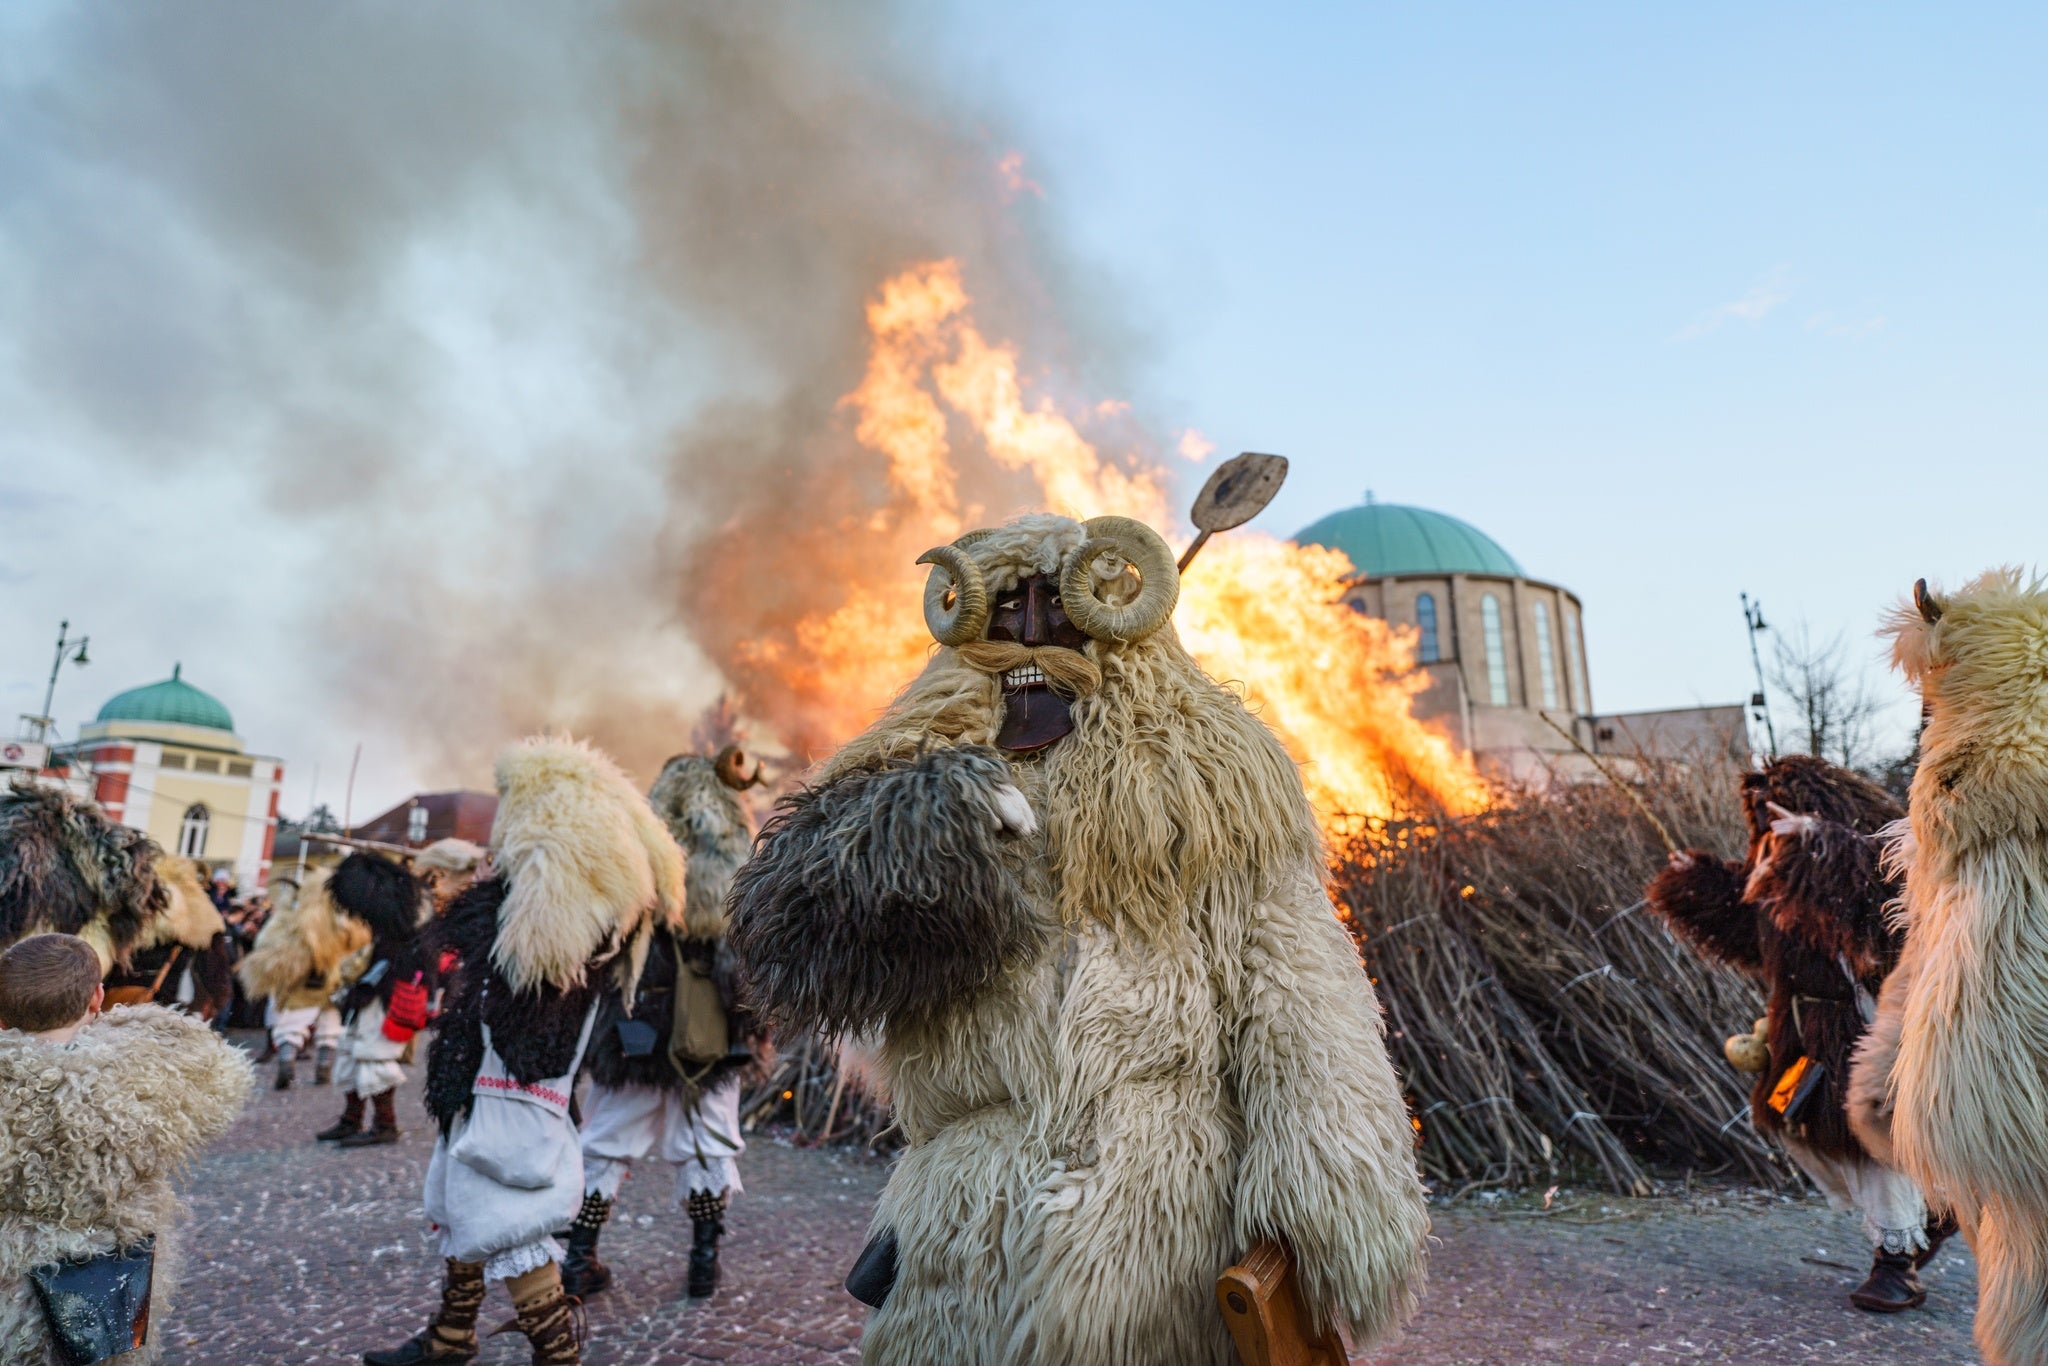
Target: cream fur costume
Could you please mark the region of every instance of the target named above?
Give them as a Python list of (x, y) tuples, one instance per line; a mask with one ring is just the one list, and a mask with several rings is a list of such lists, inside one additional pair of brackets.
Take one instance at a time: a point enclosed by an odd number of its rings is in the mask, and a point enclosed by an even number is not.
[[(1184, 1366), (1237, 1360), (1214, 1298), (1216, 1277), (1260, 1237), (1279, 1235), (1293, 1247), (1310, 1312), (1370, 1343), (1400, 1322), (1420, 1289), (1426, 1220), (1409, 1122), (1372, 988), (1324, 893), (1321, 837), (1293, 763), (1272, 733), (1194, 663), (1167, 622), (1138, 638), (1089, 641), (1101, 685), (1071, 704), (1073, 731), (1036, 755), (995, 751), (1004, 685), (944, 647), (876, 724), (822, 766), (813, 789), (785, 803), (735, 884), (733, 937), (764, 1007), (830, 1029), (880, 1028), (877, 1063), (908, 1141), (873, 1220), (898, 1238), (898, 1276), (863, 1339), (865, 1362)], [(1158, 585), (1177, 593), (1171, 555), (1153, 532), (1122, 520), (1032, 516), (955, 543), (978, 567), (991, 600), (1013, 592), (1023, 574), (1059, 575), (1073, 620), (1079, 591), (1116, 610)], [(944, 866), (978, 883), (951, 901), (981, 909), (1017, 896), (1016, 925), (938, 923), (931, 870)], [(897, 925), (848, 925), (886, 884), (909, 909)], [(955, 962), (957, 944), (1001, 937), (1010, 947), (985, 969)], [(833, 994), (874, 973), (871, 1007), (845, 1006)], [(937, 573), (926, 603), (947, 603)], [(1105, 531), (1129, 550), (1102, 554)]]
[(99, 1254), (157, 1235), (150, 1338), (145, 1348), (113, 1358), (126, 1366), (155, 1361), (183, 1257), (173, 1226), (182, 1213), (168, 1181), (202, 1146), (228, 1128), (250, 1090), (250, 1066), (241, 1053), (217, 1039), (202, 1020), (156, 1006), (116, 1007), (89, 1024), (68, 1044), (38, 1040), (16, 1031), (0, 1030), (0, 1360), (11, 1366), (60, 1366), (27, 1270), (52, 1261)]
[(317, 1012), (331, 1009), (331, 997), (345, 979), (345, 964), (360, 950), (368, 948), (371, 936), (368, 927), (339, 913), (327, 891), (328, 870), (314, 871), (293, 899), (275, 910), (237, 971), (251, 997), (270, 996), (279, 1014), (310, 1009)]
[[(2037, 1366), (2048, 1361), (2048, 589), (2012, 568), (1988, 572), (1949, 597), (1915, 592), (1920, 606), (1900, 608), (1890, 623), (1895, 662), (1921, 689), (1927, 715), (1909, 805), (1910, 837), (1894, 853), (1905, 862), (1908, 936), (1902, 964), (1886, 984), (1877, 1022), (1857, 1064), (1849, 1107), (1865, 1140), (1888, 1137), (1899, 1165), (1919, 1182), (1932, 1204), (1953, 1206), (1979, 1264), (1977, 1344), (1991, 1366)], [(1888, 1136), (1882, 1130), (1886, 1089), (1893, 1105)]]

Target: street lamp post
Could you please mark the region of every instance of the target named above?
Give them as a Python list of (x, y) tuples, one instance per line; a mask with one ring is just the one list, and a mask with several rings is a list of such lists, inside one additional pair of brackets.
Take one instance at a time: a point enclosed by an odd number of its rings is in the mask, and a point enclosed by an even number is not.
[(90, 663), (87, 652), (90, 637), (67, 638), (69, 622), (65, 620), (61, 624), (41, 714), (30, 719), (36, 732), (32, 738), (38, 742), (46, 742), (53, 718), (54, 691), (67, 651), (76, 648), (71, 662), (81, 666)]
[(1769, 629), (1761, 613), (1760, 602), (1749, 599), (1745, 591), (1741, 596), (1751, 652), (1757, 680), (1757, 689), (1752, 699), (1752, 706), (1756, 708), (1765, 724), (1769, 746), (1769, 757), (1774, 759), (1777, 754), (1777, 745), (1768, 705), (1767, 691), (1756, 639), (1758, 632)]

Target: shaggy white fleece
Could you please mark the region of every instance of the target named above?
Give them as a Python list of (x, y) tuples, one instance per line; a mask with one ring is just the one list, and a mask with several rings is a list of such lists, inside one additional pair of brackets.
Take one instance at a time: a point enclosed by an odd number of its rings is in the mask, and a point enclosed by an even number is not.
[[(1937, 623), (1906, 605), (1891, 620), (1895, 661), (1920, 686), (1928, 712), (1910, 802), (1912, 843), (1904, 897), (1910, 932), (1896, 999), (1885, 1004), (1897, 1017), (1891, 1133), (1897, 1160), (1934, 1202), (1955, 1208), (1980, 1266), (1977, 1344), (1991, 1366), (2040, 1366), (2048, 1361), (2048, 590), (2009, 568), (1984, 575), (1941, 602)], [(1856, 1090), (1868, 1097), (1875, 1083), (1866, 1076)]]
[(155, 1361), (182, 1259), (173, 1226), (182, 1212), (169, 1183), (177, 1171), (232, 1122), (250, 1090), (250, 1065), (242, 1053), (218, 1039), (203, 1021), (150, 1005), (112, 1009), (65, 1044), (42, 1042), (17, 1031), (0, 1030), (0, 1361), (12, 1366), (60, 1366), (26, 1271), (47, 1262), (102, 1253), (157, 1236), (150, 1342), (113, 1360), (130, 1366)]
[(279, 1010), (325, 1005), (343, 980), (344, 963), (370, 943), (371, 935), (367, 925), (339, 913), (327, 892), (327, 870), (309, 873), (306, 883), (288, 903), (279, 905), (268, 920), (236, 972), (251, 997), (273, 997)]
[[(1227, 1366), (1238, 1359), (1215, 1301), (1215, 1278), (1262, 1236), (1283, 1236), (1296, 1250), (1303, 1293), (1319, 1321), (1343, 1323), (1361, 1345), (1383, 1336), (1410, 1311), (1420, 1287), (1427, 1222), (1405, 1102), (1384, 1048), (1383, 1018), (1357, 953), (1324, 894), (1320, 840), (1296, 770), (1274, 735), (1192, 662), (1169, 625), (1142, 642), (1088, 647), (1105, 678), (1100, 692), (1074, 705), (1076, 731), (1039, 757), (1013, 759), (1014, 782), (1038, 816), (1026, 848), (1028, 885), (1051, 931), (1049, 949), (957, 1013), (920, 1027), (887, 1026), (876, 1055), (908, 1142), (873, 1220), (898, 1232), (900, 1274), (887, 1303), (868, 1318), (862, 1358), (879, 1366), (1017, 1362), (1067, 1366)], [(818, 780), (930, 744), (988, 743), (1001, 716), (996, 686), (943, 649), (882, 720), (825, 765)], [(1082, 532), (1067, 518), (1034, 516), (1003, 527), (971, 548), (995, 588), (1055, 567)]]
[(581, 741), (553, 737), (528, 739), (503, 751), (495, 765), (500, 808), (490, 838), (495, 865), (509, 884), (491, 957), (514, 988), (526, 991), (544, 980), (560, 988), (582, 982), (587, 962), (611, 941), (630, 949), (630, 957), (644, 952), (645, 932), (657, 923), (681, 930), (686, 913), (683, 853), (646, 801), (609, 757)]

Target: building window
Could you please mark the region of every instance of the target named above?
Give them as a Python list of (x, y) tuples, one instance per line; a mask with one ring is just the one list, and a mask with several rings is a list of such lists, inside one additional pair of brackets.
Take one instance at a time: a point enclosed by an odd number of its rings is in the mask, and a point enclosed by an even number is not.
[(1419, 633), (1418, 663), (1436, 663), (1441, 659), (1436, 605), (1432, 594), (1425, 592), (1418, 596), (1416, 604), (1416, 621)]
[(1551, 620), (1548, 603), (1538, 598), (1534, 603), (1534, 621), (1543, 707), (1547, 710), (1556, 710), (1559, 706), (1558, 684), (1553, 647)]
[(164, 769), (174, 769), (181, 770), (187, 768), (187, 756), (181, 753), (164, 752), (161, 756), (159, 766)]
[(211, 814), (203, 804), (194, 804), (188, 808), (183, 817), (178, 844), (178, 854), (195, 859), (204, 857)]
[(231, 777), (248, 778), (252, 773), (252, 763), (243, 761), (228, 761), (226, 773)]
[(221, 770), (221, 761), (215, 757), (209, 757), (195, 756), (192, 765), (193, 771), (198, 772), (218, 774)]
[(407, 839), (409, 843), (419, 843), (425, 841), (428, 824), (428, 813), (425, 807), (415, 804), (408, 810), (407, 827)]
[(1490, 702), (1496, 706), (1509, 706), (1509, 693), (1500, 607), (1497, 597), (1490, 592), (1482, 597), (1482, 620)]
[(1588, 714), (1589, 710), (1582, 671), (1580, 634), (1577, 615), (1567, 606), (1560, 609), (1564, 624), (1567, 675), (1574, 712), (1581, 715)]

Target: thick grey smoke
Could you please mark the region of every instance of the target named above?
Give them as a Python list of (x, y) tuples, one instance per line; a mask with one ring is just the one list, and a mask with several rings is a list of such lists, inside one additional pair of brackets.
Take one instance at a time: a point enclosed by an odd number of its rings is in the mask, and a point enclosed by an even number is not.
[(834, 528), (887, 498), (836, 400), (860, 379), (864, 301), (887, 274), (931, 256), (961, 259), (983, 321), (1040, 361), (1079, 363), (1035, 199), (1007, 202), (989, 110), (963, 105), (904, 13), (848, 4), (281, 6), (250, 2), (22, 7), (0, 20), (0, 289), (12, 335), (0, 347), (0, 402), (22, 417), (14, 437), (91, 471), (111, 497), (226, 499), (265, 523), (270, 625), (212, 621), (194, 606), (179, 630), (247, 629), (267, 686), (311, 718), (382, 733), (424, 781), (477, 781), (506, 737), (553, 725), (589, 734), (644, 772), (686, 742), (692, 717), (724, 687), (733, 650), (832, 591)]

